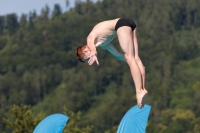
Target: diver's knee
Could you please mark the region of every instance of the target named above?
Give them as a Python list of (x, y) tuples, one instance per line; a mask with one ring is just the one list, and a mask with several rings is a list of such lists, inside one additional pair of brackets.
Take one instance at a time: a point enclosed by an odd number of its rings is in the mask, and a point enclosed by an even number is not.
[(141, 61), (140, 60), (139, 56), (135, 56), (136, 63), (137, 62)]
[(125, 59), (127, 63), (129, 63), (133, 61), (135, 61), (135, 59), (133, 55), (125, 54), (124, 55)]

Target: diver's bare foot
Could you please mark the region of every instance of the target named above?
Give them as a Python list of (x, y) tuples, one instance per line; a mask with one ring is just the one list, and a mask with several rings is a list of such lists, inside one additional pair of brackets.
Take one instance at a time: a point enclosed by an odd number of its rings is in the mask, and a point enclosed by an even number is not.
[(144, 104), (145, 100), (145, 99), (148, 93), (146, 89), (142, 89), (138, 92), (137, 93), (136, 95), (137, 101), (139, 108), (142, 108), (143, 107), (145, 103)]

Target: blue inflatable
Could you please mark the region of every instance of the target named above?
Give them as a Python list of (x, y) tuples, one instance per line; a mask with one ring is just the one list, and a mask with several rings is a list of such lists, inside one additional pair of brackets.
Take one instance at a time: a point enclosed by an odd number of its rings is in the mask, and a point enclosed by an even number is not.
[(54, 114), (52, 115), (51, 115), (42, 120), (37, 126), (33, 132), (34, 133), (62, 133), (65, 126), (68, 120), (68, 116), (61, 114)]
[(145, 133), (147, 123), (149, 115), (151, 108), (151, 106), (147, 105), (146, 105), (141, 109), (137, 106), (139, 105), (136, 105), (130, 109), (129, 110), (124, 116), (120, 123), (119, 127), (118, 128), (117, 133)]

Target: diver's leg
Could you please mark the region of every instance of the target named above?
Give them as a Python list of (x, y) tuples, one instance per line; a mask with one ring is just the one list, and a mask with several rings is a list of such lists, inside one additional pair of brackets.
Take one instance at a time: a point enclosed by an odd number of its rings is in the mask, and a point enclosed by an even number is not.
[(138, 65), (141, 72), (142, 80), (142, 88), (145, 89), (145, 67), (144, 67), (142, 62), (139, 57), (138, 50), (138, 41), (137, 40), (136, 27), (133, 32), (133, 39), (134, 47), (135, 59)]
[(125, 54), (125, 58), (130, 68), (132, 77), (135, 84), (137, 100), (138, 104), (140, 107), (144, 105), (143, 100), (144, 97), (147, 93), (148, 92), (144, 89), (143, 88), (142, 77), (140, 69), (135, 59), (135, 53), (133, 39), (132, 35), (132, 31), (130, 27), (124, 26), (122, 27), (120, 27), (117, 31), (118, 38), (120, 45), (122, 49)]

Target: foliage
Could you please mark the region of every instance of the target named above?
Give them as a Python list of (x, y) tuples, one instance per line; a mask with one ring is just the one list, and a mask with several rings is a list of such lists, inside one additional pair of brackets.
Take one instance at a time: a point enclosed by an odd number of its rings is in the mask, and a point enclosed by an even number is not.
[[(13, 132), (11, 133), (32, 133), (35, 128), (44, 117), (44, 113), (40, 113), (36, 115), (34, 115), (30, 109), (31, 109), (31, 106), (24, 105), (16, 106), (18, 105), (14, 105), (10, 108), (10, 112), (13, 116), (7, 118), (3, 118), (3, 121), (10, 130), (8, 130)], [(71, 111), (69, 111), (65, 106), (64, 109), (63, 113), (70, 117), (69, 118), (68, 122), (66, 127), (65, 125), (64, 133), (88, 133), (91, 131), (92, 127), (93, 126), (88, 126), (84, 128), (80, 128), (77, 124), (79, 123), (80, 119), (81, 112), (75, 113)]]
[(10, 131), (13, 133), (32, 133), (37, 124), (44, 118), (44, 114), (42, 113), (40, 113), (36, 115), (34, 115), (30, 109), (30, 106), (24, 105), (16, 106), (18, 105), (14, 105), (10, 108), (10, 112), (12, 115), (12, 117), (9, 116), (8, 118), (3, 118), (4, 123), (8, 126), (7, 127), (11, 129)]
[(69, 111), (66, 107), (65, 105), (64, 110), (64, 115), (65, 113), (68, 117), (69, 115), (69, 121), (65, 127), (64, 132), (65, 133), (90, 133), (90, 132), (92, 128), (92, 126), (88, 126), (83, 128), (78, 127), (78, 123), (80, 122), (81, 118), (80, 119), (81, 112), (73, 113), (75, 112)]

